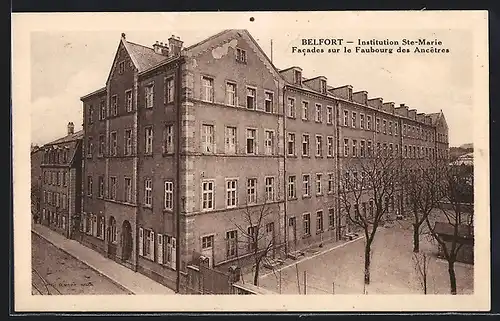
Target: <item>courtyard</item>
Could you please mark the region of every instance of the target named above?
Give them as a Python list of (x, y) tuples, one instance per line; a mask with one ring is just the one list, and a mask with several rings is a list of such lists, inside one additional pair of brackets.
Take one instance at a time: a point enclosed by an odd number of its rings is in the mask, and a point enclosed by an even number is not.
[(58, 295), (81, 294), (130, 294), (128, 292), (114, 283), (109, 279), (73, 257), (62, 251), (44, 239), (32, 232), (32, 295)]
[[(379, 228), (372, 245), (371, 268), (371, 283), (364, 289), (364, 236), (348, 243), (333, 244), (323, 248), (315, 254), (308, 254), (303, 258), (296, 261), (287, 260), (282, 266), (274, 271), (263, 269), (259, 281), (259, 286), (283, 294), (304, 294), (304, 289), (307, 294), (374, 294), (423, 294), (423, 289), (413, 256), (412, 231), (410, 221), (398, 221)], [(420, 246), (420, 253), (425, 253), (429, 258), (428, 265), (427, 294), (450, 294), (448, 267), (447, 261), (437, 258), (437, 246), (427, 237), (421, 237)], [(455, 269), (457, 280), (457, 294), (473, 294), (474, 265), (455, 263)], [(248, 274), (244, 276), (244, 282), (250, 282), (252, 275)]]

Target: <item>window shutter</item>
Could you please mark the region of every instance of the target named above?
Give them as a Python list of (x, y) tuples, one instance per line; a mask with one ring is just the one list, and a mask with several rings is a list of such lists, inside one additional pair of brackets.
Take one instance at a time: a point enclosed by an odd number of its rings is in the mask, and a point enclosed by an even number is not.
[(157, 251), (157, 261), (159, 264), (163, 264), (163, 241), (162, 243), (163, 238), (161, 234), (158, 233), (157, 238), (157, 242), (158, 246)]
[(164, 104), (168, 103), (167, 102), (167, 77), (164, 77)]
[(150, 233), (150, 259), (153, 261), (155, 261), (155, 235), (154, 231), (151, 230)]
[(172, 256), (171, 265), (172, 269), (176, 270), (176, 239), (172, 237)]
[(143, 240), (143, 228), (140, 227), (139, 230), (139, 255), (142, 256), (143, 256), (144, 243)]

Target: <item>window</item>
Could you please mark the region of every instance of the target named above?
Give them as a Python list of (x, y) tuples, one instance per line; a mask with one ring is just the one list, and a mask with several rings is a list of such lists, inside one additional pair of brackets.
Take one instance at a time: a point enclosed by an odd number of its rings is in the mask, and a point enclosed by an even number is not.
[(174, 82), (174, 78), (172, 77), (168, 77), (170, 78), (166, 78), (165, 83), (165, 97), (166, 103), (170, 103), (174, 101), (174, 89), (175, 87)]
[(258, 233), (257, 226), (251, 226), (247, 228), (248, 234), (248, 243), (247, 248), (249, 252), (257, 250), (258, 244), (257, 231)]
[(236, 61), (240, 62), (241, 63), (246, 63), (247, 61), (246, 51), (242, 49), (238, 48), (236, 50)]
[(124, 154), (127, 155), (132, 155), (132, 130), (128, 129), (126, 129), (124, 138), (125, 142)]
[(247, 88), (247, 106), (246, 104), (247, 109), (252, 109), (252, 110), (256, 109), (256, 89), (248, 87)]
[(125, 67), (125, 63), (126, 62), (122, 61), (120, 62), (119, 62), (118, 66), (119, 66), (118, 70), (119, 74), (123, 74), (124, 72)]
[(256, 129), (247, 129), (246, 150), (247, 154), (257, 154), (257, 144)]
[(322, 155), (323, 147), (323, 143), (322, 138), (324, 138), (320, 135), (316, 135), (316, 157), (322, 157), (323, 153)]
[(405, 124), (403, 124), (402, 135), (405, 136), (406, 136), (407, 129), (407, 125)]
[(153, 127), (150, 126), (145, 128), (145, 153), (148, 154), (152, 154), (153, 150)]
[(257, 202), (256, 187), (257, 183), (257, 179), (255, 178), (251, 178), (247, 180), (247, 204), (253, 204)]
[(356, 128), (357, 117), (357, 113), (356, 112), (352, 112), (351, 121), (351, 127)]
[(302, 84), (302, 80), (301, 71), (297, 70), (294, 70), (294, 83), (300, 85)]
[(333, 124), (333, 107), (331, 106), (327, 106), (327, 124)]
[(388, 128), (388, 134), (391, 135), (392, 135), (392, 121), (389, 121)]
[(150, 179), (145, 179), (145, 188), (144, 201), (144, 205), (150, 207), (152, 206), (152, 180)]
[(99, 216), (98, 219), (98, 224), (99, 226), (98, 233), (97, 233), (99, 238), (102, 239), (104, 239), (105, 231), (105, 217), (103, 216)]
[(287, 154), (290, 156), (294, 156), (295, 154), (295, 134), (293, 133), (288, 133), (287, 138), (288, 136)]
[(89, 105), (88, 110), (88, 124), (92, 124), (93, 122), (93, 115), (94, 109), (92, 105)]
[(328, 193), (333, 193), (334, 187), (334, 174), (332, 173), (328, 173)]
[(154, 231), (145, 229), (144, 232), (145, 239), (144, 245), (143, 256), (144, 256), (151, 260), (154, 260), (154, 251), (155, 243), (154, 241), (155, 235)]
[(98, 156), (102, 156), (104, 155), (105, 147), (105, 137), (104, 135), (100, 135), (99, 138), (98, 152)]
[(202, 209), (205, 210), (209, 210), (214, 209), (214, 181), (212, 180), (206, 180), (202, 181)]
[(88, 137), (87, 140), (87, 157), (91, 158), (92, 157), (93, 147), (92, 137)]
[(391, 142), (389, 145), (389, 156), (391, 156), (392, 158), (393, 154), (393, 145)]
[(132, 203), (132, 187), (131, 178), (124, 178), (124, 183), (125, 187), (124, 192), (125, 192), (124, 197), (124, 201), (128, 203)]
[(323, 232), (323, 227), (324, 229), (323, 222), (323, 211), (321, 210), (316, 212), (317, 216), (316, 222), (316, 226), (317, 234)]
[(328, 219), (329, 229), (333, 229), (335, 224), (334, 214), (334, 210), (335, 209), (331, 208), (329, 209), (328, 210)]
[(348, 139), (344, 139), (344, 148), (343, 146), (344, 153), (344, 157), (348, 157), (349, 148), (348, 145)]
[(407, 146), (408, 145), (404, 145), (404, 156), (405, 158), (408, 157)]
[(321, 195), (322, 193), (322, 174), (316, 174), (316, 195)]
[(117, 95), (113, 95), (111, 98), (111, 115), (113, 116), (117, 116), (118, 112), (118, 99)]
[(348, 110), (344, 110), (344, 114), (343, 123), (344, 126), (348, 126), (348, 116), (349, 112)]
[(295, 176), (289, 176), (288, 181), (288, 195), (289, 199), (294, 199), (297, 197), (296, 194), (296, 188), (295, 184), (296, 178)]
[(357, 140), (352, 140), (352, 157), (357, 157)]
[(303, 215), (303, 232), (304, 236), (309, 236), (310, 234), (310, 214), (308, 213), (304, 214)]
[(363, 129), (365, 128), (365, 116), (364, 114), (360, 114), (360, 128)]
[(371, 115), (367, 115), (366, 124), (366, 129), (368, 130), (372, 130), (371, 123)]
[(376, 118), (376, 132), (380, 132), (380, 118)]
[(203, 126), (202, 124), (202, 152), (205, 153), (213, 153), (215, 152), (214, 131), (214, 126), (212, 125), (208, 125), (204, 124)]
[(88, 176), (87, 179), (87, 194), (88, 196), (92, 196), (93, 188), (92, 176)]
[(265, 191), (266, 201), (274, 201), (274, 177), (266, 177), (265, 180)]
[(236, 84), (234, 83), (227, 82), (226, 85), (226, 103), (231, 106), (236, 106), (237, 97), (236, 94)]
[(295, 99), (290, 97), (289, 96), (288, 101), (287, 116), (291, 118), (295, 118), (296, 116), (295, 103)]
[(236, 134), (237, 130), (236, 127), (232, 127), (228, 126), (225, 129), (225, 150), (227, 154), (235, 154), (236, 152)]
[(398, 124), (396, 121), (394, 124), (394, 135), (397, 136), (398, 136)]
[(310, 175), (308, 174), (304, 174), (303, 177), (303, 197), (307, 197), (310, 196), (310, 188), (311, 190), (310, 183)]
[(321, 93), (326, 94), (327, 90), (327, 84), (326, 80), (322, 80), (324, 79), (320, 80), (320, 85)]
[(387, 122), (384, 118), (383, 121), (383, 125), (382, 130), (383, 134), (386, 134), (387, 132), (387, 127), (386, 129), (387, 125)]
[(110, 155), (113, 156), (117, 156), (117, 133), (115, 132), (111, 132), (110, 135)]
[(109, 199), (114, 200), (116, 199), (116, 177), (110, 177), (109, 180)]
[(165, 181), (164, 186), (164, 209), (172, 210), (173, 208), (173, 182), (169, 181)]
[(101, 101), (100, 104), (99, 110), (100, 108), (99, 118), (100, 120), (104, 120), (106, 117), (106, 106), (105, 101)]
[(237, 205), (237, 180), (235, 179), (231, 179), (226, 181), (226, 206), (227, 208), (236, 207)]
[(103, 198), (104, 196), (104, 178), (103, 176), (99, 176), (98, 179), (98, 196), (99, 198)]
[(309, 156), (309, 136), (308, 134), (303, 134), (302, 137), (302, 156)]
[(301, 116), (302, 120), (308, 120), (309, 106), (309, 102), (305, 101), (302, 101), (302, 103)]
[(273, 112), (274, 100), (274, 94), (271, 92), (267, 92), (266, 90), (265, 95), (265, 112), (271, 113)]
[(131, 112), (133, 109), (132, 95), (132, 91), (131, 90), (127, 90), (125, 93), (126, 106), (126, 110), (127, 112)]
[(237, 256), (237, 230), (233, 230), (226, 232), (226, 246), (227, 252), (226, 257), (229, 259)]
[(361, 157), (365, 157), (365, 141), (363, 140), (361, 141), (360, 142), (360, 155)]
[(176, 239), (168, 235), (163, 235), (163, 249), (162, 258), (163, 262), (162, 263), (174, 269), (175, 269), (176, 261)]
[(202, 100), (209, 102), (214, 102), (214, 80), (211, 78), (203, 76), (202, 79)]
[(266, 155), (273, 155), (274, 147), (274, 131), (268, 130), (265, 131), (265, 132), (264, 151)]
[(62, 175), (62, 182), (63, 186), (67, 186), (67, 172), (63, 172)]
[(154, 93), (154, 84), (150, 84), (145, 86), (145, 100), (146, 108), (151, 108), (153, 107)]
[(57, 185), (60, 186), (61, 180), (60, 178), (61, 174), (62, 173), (58, 172), (56, 173)]
[(322, 122), (322, 105), (320, 104), (316, 104), (315, 107), (315, 121), (318, 122)]
[(334, 152), (334, 140), (332, 136), (328, 136), (327, 139), (327, 155), (328, 157), (332, 157)]

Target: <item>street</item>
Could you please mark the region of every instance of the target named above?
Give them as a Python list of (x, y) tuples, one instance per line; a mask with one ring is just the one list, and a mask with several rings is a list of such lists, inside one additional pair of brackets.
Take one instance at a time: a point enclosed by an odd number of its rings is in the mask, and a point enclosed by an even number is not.
[(32, 295), (48, 295), (89, 294), (130, 294), (105, 277), (78, 260), (62, 251), (33, 232), (32, 235)]

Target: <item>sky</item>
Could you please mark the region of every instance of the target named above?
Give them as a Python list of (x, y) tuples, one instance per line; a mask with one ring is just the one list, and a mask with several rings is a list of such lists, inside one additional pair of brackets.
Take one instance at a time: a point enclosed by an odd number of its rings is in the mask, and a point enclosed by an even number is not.
[[(385, 102), (404, 103), (420, 112), (429, 113), (443, 111), (449, 127), (450, 147), (473, 142), (473, 70), (472, 33), (465, 27), (458, 24), (456, 28), (432, 27), (423, 28), (421, 24), (397, 17), (385, 20), (381, 13), (377, 16), (348, 15), (340, 13), (325, 18), (314, 15), (244, 14), (226, 14), (225, 18), (212, 14), (200, 16), (196, 15), (143, 14), (132, 20), (127, 16), (110, 27), (110, 16), (79, 19), (74, 18), (74, 25), (67, 27), (54, 27), (32, 32), (30, 39), (31, 85), (31, 131), (32, 143), (40, 145), (65, 135), (67, 123), (73, 121), (76, 131), (82, 128), (82, 104), (79, 97), (104, 86), (122, 33), (126, 33), (127, 40), (149, 46), (158, 41), (166, 42), (172, 34), (179, 36), (187, 47), (224, 29), (236, 28), (248, 30), (270, 58), (272, 39), (273, 62), (277, 68), (282, 69), (292, 66), (300, 66), (303, 70), (303, 77), (310, 78), (321, 75), (327, 77), (329, 85), (336, 87), (349, 84), (353, 86), (355, 91), (366, 90), (369, 98), (382, 97)], [(420, 38), (437, 39), (443, 42), (442, 47), (451, 50), (446, 54), (305, 54), (292, 53), (292, 47), (303, 47), (300, 41), (305, 38), (341, 38), (354, 41), (376, 39), (387, 39), (396, 40)], [(368, 22), (377, 19), (386, 23), (372, 24)]]

